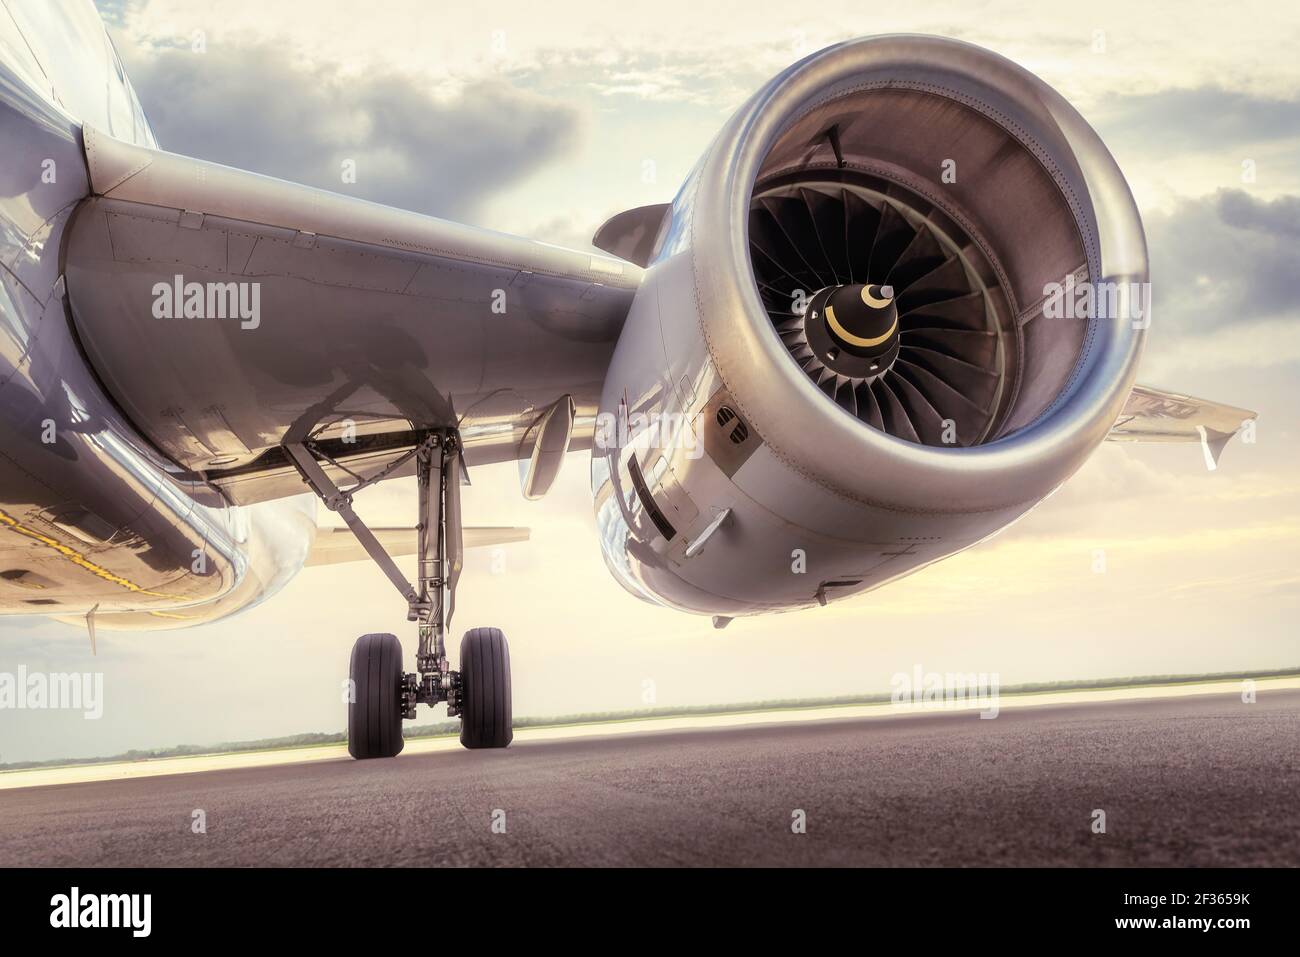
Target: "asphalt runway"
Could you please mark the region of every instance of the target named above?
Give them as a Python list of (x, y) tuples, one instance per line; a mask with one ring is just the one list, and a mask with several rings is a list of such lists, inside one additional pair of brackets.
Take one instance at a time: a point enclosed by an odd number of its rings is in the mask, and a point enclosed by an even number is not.
[[(342, 760), (0, 791), (0, 863), (7, 865), (406, 865), (431, 866), (492, 865), (969, 865), (1300, 865), (1300, 690), (1277, 690), (1245, 705), (1235, 694), (1006, 710), (995, 720), (943, 713), (517, 743), (504, 752), (441, 752), (365, 762)], [(1106, 834), (1092, 833), (1095, 808), (1106, 812)], [(191, 831), (196, 808), (206, 814), (207, 834)], [(806, 834), (791, 832), (796, 810), (806, 817)]]

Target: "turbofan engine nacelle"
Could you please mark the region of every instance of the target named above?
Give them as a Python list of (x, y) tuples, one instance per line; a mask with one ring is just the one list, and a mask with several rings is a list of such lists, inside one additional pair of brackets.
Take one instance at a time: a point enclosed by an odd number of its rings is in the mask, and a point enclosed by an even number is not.
[(1000, 56), (964, 43), (929, 37), (887, 36), (834, 45), (792, 66), (759, 90), (727, 123), (665, 213), (606, 380), (591, 469), (604, 556), (617, 578), (638, 595), (685, 610), (725, 616), (801, 607), (876, 587), (984, 539), (1042, 500), (1077, 469), (1109, 432), (1134, 381), (1148, 310), (1146, 241), (1130, 192), (1109, 152), (1080, 115), (1042, 81)]

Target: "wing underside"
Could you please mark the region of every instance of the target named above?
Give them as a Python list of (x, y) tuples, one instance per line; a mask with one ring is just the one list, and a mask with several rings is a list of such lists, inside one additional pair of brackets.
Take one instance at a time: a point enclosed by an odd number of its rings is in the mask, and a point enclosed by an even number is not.
[(78, 209), (67, 244), (67, 292), (74, 323), (92, 366), (127, 417), (168, 458), (242, 504), (301, 492), (301, 482), (280, 449), (288, 442), (316, 441), (338, 476), (375, 474), (411, 445), (417, 430), (459, 426), (469, 464), (529, 457), (526, 435), (548, 410), (564, 402), (574, 407), (573, 448), (588, 442), (606, 368), (642, 271), (632, 263), (468, 227), (114, 140), (87, 126), (83, 136), (93, 192)]
[[(319, 528), (305, 565), (316, 566), (371, 560), (371, 556), (349, 528)], [(527, 527), (463, 527), (463, 548), (489, 547), (525, 541), (531, 536)], [(402, 527), (378, 527), (371, 530), (388, 555), (393, 558), (416, 554), (418, 550), (418, 529)]]

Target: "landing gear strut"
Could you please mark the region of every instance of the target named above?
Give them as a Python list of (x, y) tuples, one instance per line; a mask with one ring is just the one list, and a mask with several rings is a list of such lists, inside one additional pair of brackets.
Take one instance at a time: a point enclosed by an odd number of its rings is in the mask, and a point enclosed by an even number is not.
[[(462, 717), (461, 741), (467, 748), (503, 748), (512, 741), (509, 651), (504, 635), (496, 628), (474, 628), (461, 639), (460, 671), (451, 670), (445, 647), (446, 630), (455, 609), (455, 592), (462, 566), (463, 545), (459, 488), (462, 466), (458, 436), (452, 430), (425, 433), (414, 449), (380, 474), (340, 491), (317, 459), (317, 455), (336, 465), (310, 443), (285, 445), (286, 452), (307, 483), (329, 509), (340, 514), (364, 548), (407, 600), (407, 621), (417, 622), (418, 640), (415, 674), (402, 671), (400, 642), (390, 633), (362, 636), (354, 647), (350, 673), (352, 694), (349, 706), (349, 751), (355, 758), (392, 757), (402, 750), (401, 719), (415, 719), (417, 705), (447, 703), (448, 715)], [(354, 493), (389, 474), (414, 457), (419, 493), (417, 537), (417, 575), (415, 585), (409, 584), (391, 557), (351, 507)]]

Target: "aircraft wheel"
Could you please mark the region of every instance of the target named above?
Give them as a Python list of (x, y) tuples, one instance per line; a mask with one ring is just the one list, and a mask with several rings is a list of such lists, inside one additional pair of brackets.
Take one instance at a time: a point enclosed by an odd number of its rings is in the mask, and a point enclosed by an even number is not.
[(357, 759), (395, 757), (403, 749), (401, 685), (403, 681), (401, 645), (394, 634), (366, 634), (357, 640), (352, 651), (350, 670), (352, 693), (348, 707), (348, 746), (350, 754)]
[(496, 628), (474, 628), (464, 634), (460, 648), (461, 744), (470, 749), (507, 747), (513, 738), (510, 664), (508, 644), (501, 630)]

